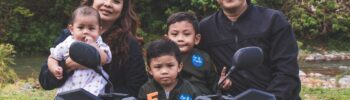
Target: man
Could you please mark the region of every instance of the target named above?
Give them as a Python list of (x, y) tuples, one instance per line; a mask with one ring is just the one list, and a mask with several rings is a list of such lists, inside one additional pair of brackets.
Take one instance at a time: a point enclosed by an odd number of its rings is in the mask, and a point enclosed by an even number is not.
[(256, 46), (262, 48), (264, 55), (264, 60), (262, 65), (244, 70), (234, 70), (229, 77), (232, 82), (232, 86), (228, 92), (233, 95), (236, 95), (250, 88), (253, 88), (265, 91), (274, 94), (278, 100), (299, 100), (300, 84), (300, 80), (298, 75), (299, 69), (297, 62), (298, 49), (292, 28), (285, 17), (281, 12), (267, 8), (259, 7), (250, 4), (250, 0), (217, 0), (222, 10), (220, 10), (202, 20), (199, 25), (199, 29), (202, 37), (199, 47), (209, 53), (219, 70), (222, 70), (224, 66), (228, 67), (232, 66), (232, 57), (239, 48), (250, 46)]

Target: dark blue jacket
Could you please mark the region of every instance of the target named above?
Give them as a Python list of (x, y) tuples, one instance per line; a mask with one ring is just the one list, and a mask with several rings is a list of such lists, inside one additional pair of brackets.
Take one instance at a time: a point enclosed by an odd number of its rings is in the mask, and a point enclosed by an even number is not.
[(299, 94), (301, 86), (299, 76), (298, 77), (299, 67), (297, 62), (298, 50), (297, 43), (291, 26), (283, 14), (278, 11), (266, 8), (249, 5), (247, 10), (234, 22), (230, 21), (224, 14), (222, 10), (219, 11), (207, 17), (200, 22), (199, 28), (202, 38), (199, 47), (209, 54), (218, 68), (220, 73), (223, 66), (229, 67), (232, 66), (232, 57), (239, 48), (250, 46), (257, 46), (263, 49), (264, 57), (263, 65), (253, 67), (253, 68), (246, 70), (235, 70), (230, 76), (231, 80), (233, 81), (231, 94), (236, 95), (250, 88), (254, 88), (272, 93), (279, 99), (284, 100), (293, 100), (300, 99)]

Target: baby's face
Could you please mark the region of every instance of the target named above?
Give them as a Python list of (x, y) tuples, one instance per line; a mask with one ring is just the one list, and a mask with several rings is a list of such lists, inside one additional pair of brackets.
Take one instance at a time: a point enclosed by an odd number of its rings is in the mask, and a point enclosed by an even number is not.
[(88, 38), (92, 38), (95, 42), (99, 36), (100, 27), (98, 21), (97, 17), (92, 15), (85, 15), (87, 16), (81, 15), (77, 15), (73, 23), (73, 24), (70, 25), (69, 28), (72, 34), (74, 39), (85, 42)]
[(171, 86), (175, 84), (176, 84), (176, 78), (178, 74), (181, 70), (181, 67), (178, 61), (176, 60), (175, 56), (171, 55), (164, 55), (159, 57), (153, 58), (150, 61), (149, 68), (150, 66), (149, 72), (158, 83), (163, 86)]
[(181, 53), (188, 53), (195, 45), (199, 43), (200, 37), (200, 35), (199, 34), (195, 34), (195, 31), (193, 26), (190, 22), (186, 21), (182, 21), (174, 23), (170, 25), (169, 24), (169, 29), (167, 35), (166, 35), (168, 38), (176, 43), (180, 49)]

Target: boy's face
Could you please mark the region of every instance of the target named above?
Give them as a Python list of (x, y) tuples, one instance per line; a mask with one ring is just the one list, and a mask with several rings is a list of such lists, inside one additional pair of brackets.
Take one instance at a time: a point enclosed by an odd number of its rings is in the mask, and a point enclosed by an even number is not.
[(191, 23), (187, 21), (181, 21), (179, 22), (174, 23), (170, 25), (169, 24), (169, 29), (167, 34), (165, 36), (169, 37), (168, 38), (176, 43), (180, 49), (181, 53), (188, 53), (193, 47), (199, 43), (200, 39), (200, 34), (195, 34), (195, 31), (193, 26), (192, 23)]
[(160, 85), (165, 86), (171, 86), (175, 84), (176, 84), (176, 78), (178, 74), (181, 70), (182, 68), (182, 64), (178, 64), (180, 63), (176, 60), (175, 56), (171, 55), (164, 55), (159, 57), (153, 58), (150, 61), (149, 67), (150, 69), (148, 70), (149, 74), (153, 76), (153, 77)]
[(87, 16), (81, 15), (77, 15), (73, 23), (69, 25), (69, 30), (70, 30), (72, 34), (74, 39), (81, 41), (86, 41), (87, 38), (91, 38), (95, 40), (96, 41), (99, 35), (100, 26), (99, 25), (97, 17), (92, 15), (85, 15)]

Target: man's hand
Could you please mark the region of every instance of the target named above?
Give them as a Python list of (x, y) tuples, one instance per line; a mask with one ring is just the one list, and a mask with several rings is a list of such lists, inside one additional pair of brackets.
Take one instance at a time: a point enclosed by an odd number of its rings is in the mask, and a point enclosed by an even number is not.
[(224, 80), (223, 81), (224, 78), (226, 75), (227, 68), (225, 67), (224, 67), (221, 73), (219, 81), (220, 82), (224, 81), (223, 82), (220, 88), (224, 89), (222, 90), (226, 90), (230, 89), (230, 88), (232, 84), (231, 80), (228, 78), (227, 78)]

